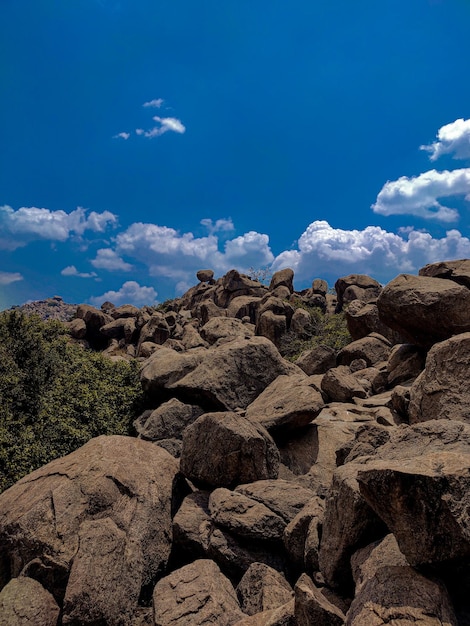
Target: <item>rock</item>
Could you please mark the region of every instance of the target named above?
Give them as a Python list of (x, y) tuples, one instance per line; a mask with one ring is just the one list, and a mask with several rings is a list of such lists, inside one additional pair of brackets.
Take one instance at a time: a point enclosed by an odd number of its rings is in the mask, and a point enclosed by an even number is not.
[(219, 307), (211, 300), (208, 300), (201, 303), (194, 309), (192, 313), (193, 317), (199, 318), (204, 326), (209, 320), (218, 317), (227, 317), (227, 310)]
[(336, 367), (336, 354), (333, 348), (323, 345), (319, 345), (301, 354), (300, 357), (296, 359), (295, 364), (303, 370), (308, 375), (324, 374), (331, 368)]
[(212, 270), (199, 270), (196, 275), (199, 282), (209, 282), (213, 279), (214, 275), (214, 271)]
[(297, 514), (315, 495), (311, 490), (294, 483), (285, 480), (279, 479), (277, 480), (260, 480), (246, 484), (242, 484), (236, 487), (235, 491), (245, 495), (263, 504), (282, 518), (288, 524)]
[[(366, 302), (377, 297), (381, 291), (382, 287), (376, 280), (366, 275), (356, 274), (351, 274), (337, 280), (335, 284), (335, 288), (337, 295), (337, 312), (341, 311), (345, 305), (356, 299)], [(345, 291), (349, 290), (345, 297)], [(356, 289), (348, 289), (354, 287)]]
[(181, 341), (183, 345), (185, 350), (189, 350), (201, 347), (207, 348), (208, 346), (207, 342), (203, 339), (197, 330), (193, 325), (189, 323), (184, 326), (181, 338)]
[(447, 591), (442, 583), (425, 577), (409, 565), (398, 547), (394, 535), (387, 535), (384, 539), (358, 551), (352, 558), (352, 562), (356, 587), (356, 595), (346, 616), (346, 626), (361, 626), (367, 624), (383, 624), (392, 623), (398, 626), (419, 623), (440, 626), (444, 624), (451, 626), (457, 626), (458, 622), (455, 616)]
[(254, 337), (248, 340), (238, 339), (217, 347), (206, 352), (200, 363), (184, 377), (179, 377), (175, 383), (167, 385), (170, 390), (182, 400), (216, 410), (233, 410), (237, 408), (246, 408), (279, 374), (288, 374), (298, 371), (296, 367), (284, 360), (271, 342), (262, 337)]
[(249, 339), (254, 336), (253, 330), (239, 319), (228, 317), (214, 317), (207, 322), (201, 329), (201, 336), (211, 345), (223, 343), (235, 339)]
[(470, 289), (470, 259), (447, 261), (429, 264), (419, 270), (419, 276), (434, 277), (451, 280)]
[(268, 310), (260, 313), (258, 319), (256, 327), (256, 334), (268, 338), (274, 345), (279, 345), (281, 338), (287, 331), (288, 325), (286, 316), (283, 314), (276, 314), (274, 311)]
[(458, 335), (440, 343), (434, 345), (427, 355), (425, 369), (412, 386), (410, 392), (410, 398), (409, 413), (410, 423), (414, 423), (437, 419), (447, 419), (461, 421), (470, 424), (470, 391), (468, 387), (470, 367), (470, 332)]
[(369, 303), (365, 303), (360, 300), (353, 300), (348, 306), (345, 312), (345, 316), (349, 332), (353, 340), (357, 340), (372, 333), (378, 333), (386, 338), (393, 344), (398, 343), (402, 343), (403, 339), (398, 332), (394, 331), (383, 323), (380, 319), (377, 305), (373, 302)]
[(113, 321), (113, 318), (102, 311), (95, 308), (89, 305), (82, 304), (77, 307), (76, 317), (83, 320), (85, 322), (87, 330), (87, 339), (98, 349), (106, 346), (106, 339), (100, 333), (100, 328), (108, 323)]
[(100, 333), (109, 339), (124, 339), (126, 344), (132, 343), (136, 333), (136, 326), (134, 318), (124, 318), (119, 318), (105, 325), (100, 328)]
[(161, 400), (161, 392), (172, 384), (183, 378), (200, 364), (206, 355), (206, 350), (202, 348), (185, 353), (179, 353), (172, 349), (164, 347), (162, 347), (152, 354), (142, 366), (141, 375), (141, 381), (144, 391), (151, 396)]
[(294, 334), (301, 338), (307, 339), (311, 336), (312, 332), (312, 319), (308, 311), (302, 308), (297, 308), (294, 312), (291, 320), (290, 329)]
[(349, 367), (342, 365), (328, 370), (323, 377), (321, 385), (323, 392), (329, 397), (331, 401), (338, 402), (347, 402), (351, 400), (355, 397), (364, 398), (367, 396), (367, 392), (357, 379), (351, 373)]
[(179, 569), (162, 579), (156, 584), (153, 594), (154, 621), (156, 626), (196, 626), (201, 625), (230, 626), (243, 617), (235, 592), (229, 580), (223, 575), (218, 567), (213, 561), (206, 559), (201, 559)]
[(223, 488), (219, 488), (213, 491), (209, 499), (209, 511), (212, 519), (217, 525), (221, 526), (236, 535), (253, 539), (272, 541), (281, 541), (286, 524), (284, 520), (264, 505), (242, 494)]
[(183, 435), (183, 446), (181, 458), (181, 471), (189, 480), (208, 485), (229, 487), (242, 483), (277, 477), (279, 464), (279, 453), (273, 440), (264, 428), (235, 413), (221, 412), (204, 414), (186, 429)]
[(256, 322), (258, 309), (262, 298), (254, 296), (237, 296), (230, 301), (227, 310), (227, 317), (242, 319), (245, 317), (249, 317), (251, 323), (255, 324)]
[[(131, 614), (136, 605), (141, 589), (163, 571), (169, 558), (171, 545), (171, 514), (173, 485), (178, 469), (178, 462), (162, 449), (148, 442), (129, 437), (117, 436), (102, 436), (90, 441), (79, 449), (65, 457), (57, 459), (22, 479), (12, 487), (0, 495), (0, 543), (2, 547), (5, 570), (14, 578), (33, 561), (46, 563), (50, 570), (56, 568), (56, 573), (51, 572), (43, 581), (66, 581), (65, 571), (78, 567), (84, 588), (96, 577), (95, 586), (99, 580), (101, 597), (89, 596), (88, 602), (103, 611), (103, 616), (112, 614), (113, 606), (106, 606), (106, 596), (112, 605), (116, 594), (121, 593), (123, 597), (119, 604), (125, 614)], [(120, 575), (111, 581), (108, 561), (92, 556), (106, 541), (108, 545), (120, 545), (123, 552), (116, 551), (112, 556)], [(69, 590), (52, 588), (48, 589), (56, 598), (64, 595), (68, 598), (67, 615), (76, 614), (72, 598), (85, 598), (79, 591), (80, 580)], [(75, 558), (79, 558), (80, 566), (75, 565)], [(78, 579), (72, 575), (69, 584)], [(85, 623), (85, 614), (79, 618)], [(87, 545), (93, 552), (88, 554)]]
[(204, 558), (208, 555), (209, 540), (209, 536), (212, 525), (208, 504), (210, 492), (200, 491), (195, 491), (184, 498), (182, 503), (173, 520), (173, 537), (174, 545), (187, 559)]
[(268, 611), (263, 611), (252, 616), (246, 617), (234, 624), (234, 626), (297, 626), (294, 611), (294, 600), (292, 600), (277, 609), (273, 609)]
[(149, 413), (146, 412), (134, 422), (134, 426), (140, 438), (152, 441), (171, 438), (181, 439), (185, 428), (203, 414), (203, 410), (198, 406), (185, 404), (174, 398)]
[(343, 626), (345, 617), (342, 611), (328, 600), (314, 584), (310, 577), (303, 573), (295, 585), (295, 615), (298, 626)]
[(367, 336), (352, 342), (343, 348), (337, 355), (337, 361), (338, 365), (350, 365), (356, 359), (363, 359), (368, 367), (372, 366), (382, 361), (386, 361), (390, 355), (391, 347), (390, 342), (384, 337), (376, 333)]
[(388, 386), (393, 387), (416, 377), (421, 373), (425, 365), (425, 355), (423, 350), (417, 346), (410, 344), (400, 344), (393, 347), (387, 363), (387, 372)]
[(302, 371), (302, 375), (280, 375), (247, 407), (246, 414), (247, 418), (265, 427), (268, 431), (273, 433), (280, 430), (290, 430), (305, 426), (315, 419), (325, 405), (321, 393), (308, 384), (308, 379)]
[(254, 615), (261, 612), (278, 608), (290, 601), (293, 597), (293, 590), (282, 575), (277, 571), (265, 564), (261, 563), (253, 563), (246, 572), (238, 585), (236, 590), (242, 611), (247, 615)]
[(270, 282), (269, 290), (272, 291), (281, 286), (287, 287), (290, 293), (293, 293), (293, 283), (294, 273), (292, 269), (286, 268), (287, 269), (280, 270), (274, 273)]
[(312, 284), (311, 289), (314, 294), (318, 294), (323, 296), (325, 297), (328, 291), (328, 284), (325, 280), (317, 278), (313, 280)]
[(138, 352), (138, 356), (145, 359), (149, 358), (152, 354), (164, 346), (150, 342), (144, 342), (139, 345)]
[(231, 301), (236, 297), (241, 296), (249, 296), (262, 297), (267, 293), (268, 289), (258, 281), (250, 279), (248, 276), (241, 274), (236, 270), (231, 270), (221, 279), (221, 290), (217, 295), (215, 300), (217, 305), (226, 308)]
[(76, 339), (85, 339), (87, 330), (85, 320), (77, 318), (68, 323), (69, 330), (72, 337)]
[(156, 312), (151, 317), (145, 325), (141, 329), (139, 341), (139, 346), (144, 342), (152, 341), (154, 343), (161, 345), (170, 337), (170, 328), (162, 313)]
[(0, 591), (0, 626), (55, 626), (58, 622), (60, 610), (53, 596), (37, 581), (28, 577), (22, 576), (18, 578), (14, 578)]
[(470, 559), (470, 481), (468, 469), (470, 454), (470, 426), (459, 422), (436, 420), (408, 427), (399, 427), (391, 436), (390, 441), (379, 448), (362, 466), (358, 465), (358, 478), (361, 494), (394, 534), (401, 550), (412, 566), (430, 564), (437, 567)]
[(306, 504), (285, 528), (283, 538), (285, 548), (291, 562), (297, 571), (307, 571), (311, 573), (318, 570), (318, 555), (324, 511), (324, 501), (318, 497), (314, 497)]
[(140, 314), (140, 309), (130, 304), (125, 304), (127, 305), (122, 305), (118, 307), (113, 307), (111, 311), (110, 310), (110, 314), (114, 319), (127, 318), (135, 318)]
[(402, 274), (390, 282), (384, 289), (378, 299), (377, 304), (381, 320), (387, 325), (396, 330), (410, 342), (428, 348), (435, 343), (446, 339), (453, 335), (470, 331), (470, 290), (450, 280)]
[(354, 463), (348, 463), (336, 470), (333, 476), (333, 481), (327, 498), (319, 556), (319, 566), (327, 584), (333, 588), (340, 588), (347, 593), (351, 591), (353, 584), (350, 563), (350, 558), (356, 550), (367, 545), (371, 542), (384, 536), (387, 532), (383, 523), (361, 494), (357, 479), (358, 473), (362, 466)]
[(396, 385), (392, 391), (391, 402), (391, 407), (398, 415), (404, 419), (404, 421), (409, 423), (409, 417), (408, 413), (410, 398), (410, 387), (402, 385)]
[(359, 457), (373, 455), (378, 447), (382, 446), (390, 440), (391, 434), (390, 428), (374, 423), (368, 423), (360, 426), (356, 432), (354, 438), (349, 441), (346, 445), (336, 450), (337, 466), (353, 461)]

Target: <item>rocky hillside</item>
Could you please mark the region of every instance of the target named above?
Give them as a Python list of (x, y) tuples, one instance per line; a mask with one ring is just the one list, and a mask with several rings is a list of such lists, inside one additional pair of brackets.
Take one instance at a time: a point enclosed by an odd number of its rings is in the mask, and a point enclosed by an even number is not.
[(13, 307), (12, 310), (17, 310), (29, 315), (37, 315), (44, 320), (57, 320), (65, 322), (74, 318), (76, 312), (77, 306), (76, 304), (69, 304), (64, 302), (62, 297), (56, 296), (42, 300), (29, 302), (22, 305)]
[[(401, 275), (383, 287), (369, 277), (354, 274), (338, 279), (333, 300), (324, 281), (316, 279), (309, 290), (294, 292), (292, 270), (276, 272), (268, 288), (233, 270), (217, 281), (210, 270), (198, 272), (199, 283), (182, 297), (161, 308), (103, 305), (100, 310), (81, 304), (69, 326), (74, 340), (117, 359), (138, 359), (149, 408), (135, 420), (136, 437), (102, 436), (37, 470), (0, 495), (0, 624), (146, 626), (228, 626), (445, 625), (470, 624), (470, 471), (470, 260), (427, 265), (417, 276)], [(344, 316), (351, 336), (347, 345), (324, 331), (328, 324)]]

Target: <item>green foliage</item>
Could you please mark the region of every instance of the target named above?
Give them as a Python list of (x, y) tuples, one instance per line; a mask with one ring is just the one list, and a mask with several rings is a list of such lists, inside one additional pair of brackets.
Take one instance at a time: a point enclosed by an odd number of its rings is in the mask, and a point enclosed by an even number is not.
[(93, 437), (103, 434), (129, 434), (132, 422), (139, 413), (142, 405), (142, 393), (136, 363), (114, 363), (100, 354), (87, 351), (69, 340), (66, 328), (60, 322), (42, 322), (39, 317), (27, 316), (17, 311), (0, 313), (0, 492), (26, 474), (55, 458), (71, 452)]
[(306, 326), (304, 336), (300, 336), (289, 330), (282, 338), (279, 348), (282, 355), (289, 360), (294, 361), (303, 352), (319, 345), (326, 345), (338, 351), (351, 342), (351, 337), (348, 330), (344, 313), (334, 314), (323, 313), (318, 307), (310, 307), (300, 300), (289, 301), (296, 308), (302, 308), (308, 312), (310, 316), (310, 323)]

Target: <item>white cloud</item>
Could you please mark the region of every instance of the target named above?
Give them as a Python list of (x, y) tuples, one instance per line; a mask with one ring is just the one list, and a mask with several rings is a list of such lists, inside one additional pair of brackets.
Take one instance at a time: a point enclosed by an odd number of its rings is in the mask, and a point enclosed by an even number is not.
[(94, 278), (98, 276), (95, 272), (87, 273), (83, 272), (79, 272), (75, 266), (71, 265), (66, 267), (61, 271), (61, 275), (66, 276), (74, 276), (84, 278)]
[(132, 265), (126, 262), (116, 254), (116, 252), (111, 249), (98, 249), (96, 258), (90, 262), (95, 267), (101, 269), (105, 269), (111, 271), (119, 270), (120, 271), (129, 271), (132, 269)]
[(157, 98), (159, 99), (154, 99), (150, 101), (144, 103), (143, 106), (144, 107), (160, 108), (164, 102), (165, 101), (161, 98)]
[(470, 240), (455, 229), (447, 231), (445, 238), (435, 239), (429, 233), (415, 230), (400, 235), (386, 231), (380, 227), (370, 226), (362, 230), (352, 230), (334, 229), (327, 221), (315, 221), (309, 225), (298, 241), (298, 249), (286, 251), (277, 256), (272, 265), (273, 271), (287, 267), (291, 267), (295, 271), (296, 281), (306, 281), (316, 277), (320, 277), (333, 281), (344, 274), (361, 273), (372, 275), (379, 280), (387, 281), (402, 272), (414, 273), (425, 264), (446, 259), (464, 258), (470, 256)]
[(434, 169), (410, 178), (403, 176), (396, 180), (385, 184), (377, 197), (376, 203), (371, 206), (375, 213), (387, 216), (392, 215), (407, 214), (428, 219), (436, 219), (445, 222), (455, 221), (458, 217), (458, 211), (440, 204), (438, 199), (464, 195), (466, 201), (470, 201), (470, 168), (464, 168), (451, 171), (446, 170), (439, 172)]
[(447, 154), (453, 154), (453, 159), (465, 159), (470, 158), (470, 119), (466, 120), (461, 118), (440, 128), (437, 134), (437, 141), (429, 145), (421, 145), (420, 149), (430, 152), (430, 160), (435, 161), (441, 156)]
[(126, 281), (118, 291), (110, 290), (99, 296), (90, 298), (90, 303), (95, 306), (99, 307), (104, 301), (111, 301), (114, 305), (128, 304), (132, 304), (136, 306), (152, 305), (156, 302), (157, 294), (156, 290), (152, 287), (141, 286), (135, 281)]
[(0, 285), (7, 285), (12, 283), (15, 282), (23, 280), (24, 278), (20, 273), (16, 272), (13, 273), (9, 272), (0, 271)]
[(235, 266), (245, 271), (252, 267), (262, 267), (272, 264), (274, 257), (269, 246), (269, 239), (268, 235), (251, 231), (225, 243), (225, 266)]
[(181, 134), (185, 133), (186, 129), (185, 127), (179, 119), (171, 117), (164, 117), (154, 116), (153, 119), (154, 121), (158, 122), (158, 125), (146, 131), (140, 128), (136, 130), (136, 134), (148, 138), (152, 138), (160, 136), (169, 131), (175, 132)]
[(205, 218), (200, 221), (201, 225), (205, 226), (208, 230), (210, 234), (217, 232), (224, 232), (233, 231), (235, 228), (233, 222), (231, 218), (225, 218), (219, 219), (214, 222), (209, 218)]
[(113, 138), (118, 139), (128, 140), (130, 138), (131, 134), (128, 132), (121, 132), (113, 136)]
[(34, 240), (66, 241), (73, 234), (81, 236), (87, 229), (96, 232), (103, 232), (108, 226), (117, 224), (117, 217), (107, 210), (102, 213), (93, 212), (88, 213), (84, 208), (80, 207), (69, 213), (62, 210), (54, 211), (45, 208), (25, 207), (15, 210), (8, 206), (1, 206), (0, 211), (0, 228), (4, 237), (0, 238), (0, 248), (12, 250), (21, 247)]

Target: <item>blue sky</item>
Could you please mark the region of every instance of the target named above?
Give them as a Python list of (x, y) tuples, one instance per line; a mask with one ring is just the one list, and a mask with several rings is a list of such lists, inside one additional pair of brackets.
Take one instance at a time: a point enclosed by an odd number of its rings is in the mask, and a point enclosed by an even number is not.
[(298, 290), (319, 276), (331, 282), (348, 272), (369, 273), (385, 283), (402, 271), (413, 272), (429, 261), (470, 256), (470, 36), (470, 0), (321, 0), (198, 0), (0, 0), (0, 308), (58, 294), (70, 302), (154, 303), (178, 295), (195, 283), (197, 269), (212, 268), (218, 277), (230, 269), (293, 267)]

